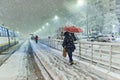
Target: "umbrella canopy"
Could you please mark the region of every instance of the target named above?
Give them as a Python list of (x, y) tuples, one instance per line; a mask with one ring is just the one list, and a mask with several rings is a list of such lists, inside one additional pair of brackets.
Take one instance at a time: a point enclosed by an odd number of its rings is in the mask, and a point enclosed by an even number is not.
[(64, 31), (75, 33), (79, 33), (84, 31), (80, 28), (75, 26), (65, 26), (64, 29)]

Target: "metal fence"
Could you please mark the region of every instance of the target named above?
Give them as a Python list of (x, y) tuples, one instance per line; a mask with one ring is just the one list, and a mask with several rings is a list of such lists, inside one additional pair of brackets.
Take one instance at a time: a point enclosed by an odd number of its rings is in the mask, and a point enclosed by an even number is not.
[[(112, 71), (120, 72), (120, 43), (111, 43), (99, 42), (95, 42), (81, 41), (77, 41), (76, 43), (75, 41), (76, 49), (74, 53), (75, 56), (79, 56), (79, 57), (88, 61), (92, 64), (94, 64), (102, 67), (108, 69), (109, 72)], [(63, 47), (62, 49), (62, 44), (63, 40), (53, 39), (47, 39), (43, 40), (40, 40), (40, 42), (45, 44), (51, 47), (59, 50), (62, 51)]]

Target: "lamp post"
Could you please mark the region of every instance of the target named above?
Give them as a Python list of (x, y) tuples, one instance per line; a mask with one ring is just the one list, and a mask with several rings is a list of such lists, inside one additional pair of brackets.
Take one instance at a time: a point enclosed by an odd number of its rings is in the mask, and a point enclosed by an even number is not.
[(89, 30), (88, 25), (89, 27), (88, 22), (88, 7), (86, 7), (87, 9), (85, 10), (87, 10), (86, 14), (87, 22), (87, 29), (86, 27), (87, 31), (87, 40), (89, 37), (89, 31), (88, 33)]
[(87, 39), (89, 38), (89, 31), (88, 18), (88, 8), (89, 4), (87, 0), (86, 3), (86, 27)]

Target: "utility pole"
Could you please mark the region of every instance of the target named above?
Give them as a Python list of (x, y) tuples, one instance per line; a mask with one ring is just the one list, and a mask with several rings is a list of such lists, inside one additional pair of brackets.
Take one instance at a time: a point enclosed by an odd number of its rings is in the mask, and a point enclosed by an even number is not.
[(87, 28), (86, 26), (87, 32), (87, 40), (89, 37), (89, 30), (88, 19), (88, 8), (89, 4), (87, 0), (86, 3), (87, 1), (86, 12), (87, 24)]
[(87, 29), (86, 27), (87, 31), (87, 38), (89, 38), (89, 33), (88, 22), (88, 10), (86, 15), (87, 21)]

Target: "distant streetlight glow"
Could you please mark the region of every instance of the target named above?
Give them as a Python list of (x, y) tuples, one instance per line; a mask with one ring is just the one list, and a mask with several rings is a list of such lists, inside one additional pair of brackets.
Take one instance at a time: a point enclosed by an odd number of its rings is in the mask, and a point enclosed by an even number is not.
[(50, 24), (47, 22), (46, 25), (47, 26)]
[(112, 25), (113, 28), (115, 28), (115, 25)]
[(77, 6), (79, 7), (84, 5), (84, 0), (77, 0)]
[[(80, 10), (84, 8), (86, 4), (85, 0), (75, 0), (75, 3), (68, 4), (68, 6), (67, 7), (70, 12), (75, 13), (79, 13)], [(69, 7), (70, 6), (72, 7)]]
[(59, 18), (56, 14), (54, 17), (54, 20), (58, 20)]
[(114, 34), (116, 30), (115, 29), (115, 25), (112, 25), (112, 31)]
[(41, 31), (41, 29), (38, 30)]
[(42, 30), (43, 29), (46, 27), (42, 26)]

